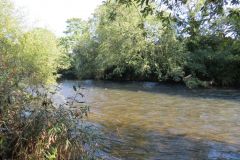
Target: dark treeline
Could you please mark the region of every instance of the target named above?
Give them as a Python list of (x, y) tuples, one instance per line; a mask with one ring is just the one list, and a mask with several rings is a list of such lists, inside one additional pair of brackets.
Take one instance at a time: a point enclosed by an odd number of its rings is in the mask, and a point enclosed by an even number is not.
[(87, 21), (75, 18), (68, 20), (65, 35), (61, 40), (61, 43), (72, 60), (72, 65), (71, 70), (65, 71), (65, 74), (74, 73), (75, 76), (82, 79), (89, 78), (115, 80), (143, 80), (163, 82), (184, 82), (187, 86), (192, 87), (225, 86), (239, 86), (240, 82), (240, 16), (239, 1), (211, 1), (205, 0), (197, 1), (193, 0), (187, 1), (163, 1), (149, 2), (146, 0), (128, 0), (118, 2), (108, 1), (98, 7), (92, 18)]

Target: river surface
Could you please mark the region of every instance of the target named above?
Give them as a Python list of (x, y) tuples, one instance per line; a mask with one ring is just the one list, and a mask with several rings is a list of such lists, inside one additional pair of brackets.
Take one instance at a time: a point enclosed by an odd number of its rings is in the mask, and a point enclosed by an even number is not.
[(73, 85), (80, 85), (84, 88), (80, 91), (86, 96), (82, 100), (91, 106), (91, 111), (88, 120), (99, 125), (103, 134), (106, 139), (102, 145), (104, 153), (110, 154), (112, 158), (102, 155), (104, 159), (119, 159), (140, 160), (144, 159), (155, 160), (223, 160), (240, 160), (240, 90), (221, 90), (217, 89), (197, 90), (191, 90), (179, 85), (166, 85), (148, 82), (126, 82), (122, 83), (103, 81), (94, 81), (88, 80), (86, 81), (64, 81), (60, 83), (61, 89), (61, 93), (66, 97), (73, 95)]

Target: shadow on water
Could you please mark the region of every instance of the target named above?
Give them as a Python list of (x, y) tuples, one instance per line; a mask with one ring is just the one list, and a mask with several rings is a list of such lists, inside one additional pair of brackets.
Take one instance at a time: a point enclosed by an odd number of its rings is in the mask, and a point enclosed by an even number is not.
[(104, 81), (86, 80), (84, 81), (69, 81), (67, 82), (72, 82), (74, 84), (80, 84), (81, 86), (92, 87), (96, 87), (105, 89), (118, 90), (125, 90), (134, 92), (138, 92), (140, 91), (154, 93), (166, 94), (174, 96), (180, 96), (186, 98), (193, 98), (214, 99), (218, 99), (234, 101), (240, 102), (240, 90), (228, 89), (220, 89), (216, 88), (206, 89), (190, 89), (183, 85), (179, 84), (170, 84), (151, 82), (120, 82)]
[[(124, 130), (122, 130), (120, 134), (116, 128), (116, 131), (109, 132), (109, 127), (108, 125), (107, 133), (104, 135), (109, 137), (110, 141), (105, 141), (105, 145), (103, 147), (105, 152), (109, 153), (115, 157), (120, 159), (135, 160), (142, 160), (146, 159), (151, 160), (240, 160), (240, 146), (223, 142), (212, 141), (205, 139), (195, 139), (188, 137), (185, 135), (175, 135), (168, 133), (161, 133), (151, 130), (144, 130), (143, 128), (134, 126), (125, 126)], [(110, 128), (114, 129), (113, 124)]]

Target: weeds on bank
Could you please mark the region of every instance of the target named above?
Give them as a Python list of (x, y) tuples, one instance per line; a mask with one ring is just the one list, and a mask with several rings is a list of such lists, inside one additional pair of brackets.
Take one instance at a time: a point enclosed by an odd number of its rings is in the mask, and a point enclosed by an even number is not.
[(51, 160), (56, 159), (95, 159), (94, 156), (96, 141), (95, 136), (91, 133), (91, 129), (84, 124), (84, 117), (89, 113), (89, 107), (83, 104), (79, 105), (82, 102), (77, 101), (77, 95), (81, 95), (78, 89), (74, 87), (76, 94), (71, 100), (56, 107), (49, 96), (51, 93), (44, 89), (44, 91), (35, 90), (31, 93), (23, 91), (15, 91), (6, 96), (1, 95), (0, 104), (1, 102), (0, 125), (0, 159), (47, 159)]

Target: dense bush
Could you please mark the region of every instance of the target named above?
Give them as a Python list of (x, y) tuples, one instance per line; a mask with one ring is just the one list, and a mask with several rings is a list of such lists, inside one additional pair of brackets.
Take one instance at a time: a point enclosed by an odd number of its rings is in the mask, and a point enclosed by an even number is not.
[[(67, 31), (72, 31), (66, 35), (64, 44), (70, 44), (71, 48), (71, 56), (74, 60), (72, 66), (75, 67), (75, 71), (78, 78), (98, 78), (114, 80), (147, 80), (154, 81), (183, 82), (190, 87), (208, 87), (213, 85), (218, 86), (239, 86), (239, 60), (240, 52), (239, 37), (240, 11), (235, 2), (230, 2), (218, 3), (218, 1), (188, 1), (184, 2), (180, 1), (172, 1), (171, 5), (166, 1), (162, 1), (162, 4), (149, 4), (149, 1), (134, 1), (136, 0), (122, 1), (118, 0), (117, 3), (113, 1), (108, 1), (96, 10), (92, 19), (87, 22), (77, 19), (67, 21), (68, 25)], [(180, 14), (179, 10), (183, 11)]]
[(36, 90), (32, 92), (37, 94), (33, 96), (27, 92), (16, 92), (11, 95), (11, 103), (1, 103), (7, 108), (1, 112), (0, 131), (0, 155), (1, 159), (10, 159), (8, 158), (18, 159), (81, 159), (94, 157), (94, 151), (96, 142), (89, 126), (87, 127), (82, 125), (82, 119), (88, 112), (88, 107), (83, 106), (75, 108), (67, 108), (59, 105), (57, 109), (50, 98), (49, 100), (49, 94), (48, 90), (42, 91), (40, 92)]
[[(128, 8), (114, 4), (107, 5), (103, 5), (97, 9), (92, 20), (83, 23), (80, 19), (78, 24), (81, 24), (88, 27), (84, 28), (70, 25), (72, 29), (66, 29), (72, 31), (72, 34), (68, 34), (63, 39), (65, 40), (65, 44), (70, 44), (71, 41), (67, 41), (67, 39), (74, 39), (68, 37), (78, 37), (72, 48), (72, 54), (76, 71), (76, 75), (80, 78), (95, 78), (115, 80), (143, 80), (166, 81), (174, 81), (179, 82), (182, 80), (184, 73), (183, 69), (186, 52), (183, 43), (179, 40), (177, 38), (174, 30), (170, 28), (163, 28), (162, 22), (159, 22), (155, 17), (150, 16), (146, 19), (138, 15), (136, 8), (132, 7)], [(70, 24), (76, 23), (76, 18), (67, 22)], [(74, 29), (81, 31), (73, 32)]]
[[(23, 31), (20, 21), (12, 4), (7, 0), (0, 0), (0, 159), (78, 159), (91, 158), (92, 154), (91, 150), (93, 141), (90, 132), (81, 126), (83, 117), (88, 113), (88, 108), (83, 106), (76, 108), (68, 108), (54, 105), (50, 97), (51, 93), (46, 87), (54, 83), (58, 75), (57, 74), (58, 69), (65, 69), (68, 65), (67, 58), (63, 53), (55, 36), (50, 32), (44, 29), (35, 29), (28, 31)], [(67, 104), (70, 107), (75, 104), (71, 102)], [(39, 90), (29, 91), (37, 87)]]
[(186, 68), (193, 76), (197, 78), (199, 82), (203, 81), (207, 81), (210, 83), (221, 86), (238, 86), (240, 83), (239, 79), (240, 77), (240, 51), (238, 46), (240, 41), (229, 38), (225, 38), (213, 36), (207, 37), (201, 37), (198, 43), (200, 45), (197, 47), (189, 54), (187, 63)]

